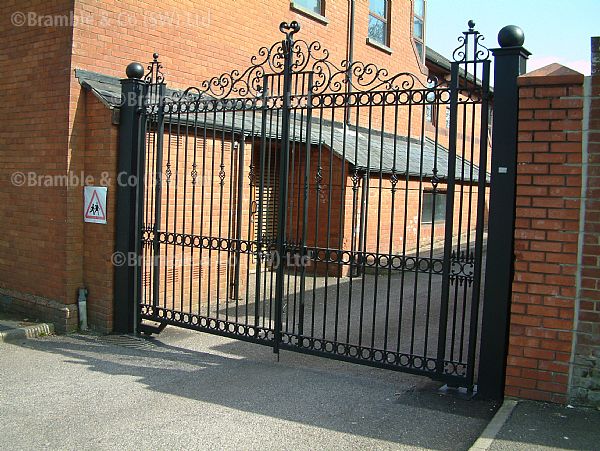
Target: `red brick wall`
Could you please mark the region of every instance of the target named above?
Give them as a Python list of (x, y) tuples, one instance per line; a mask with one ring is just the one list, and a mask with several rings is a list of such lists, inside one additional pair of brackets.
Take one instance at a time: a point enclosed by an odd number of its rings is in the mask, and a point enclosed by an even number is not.
[[(114, 269), (111, 259), (114, 248), (116, 200), (116, 180), (112, 178), (108, 181), (107, 200), (107, 212), (108, 224), (83, 223), (83, 273), (82, 278), (88, 291), (88, 322), (98, 330), (111, 331), (113, 322), (113, 283)], [(94, 180), (93, 185), (104, 185), (105, 175), (117, 173), (117, 146), (118, 127), (111, 123), (111, 111), (96, 98), (90, 91), (80, 98), (84, 104), (80, 110), (85, 112), (84, 145), (84, 172)], [(79, 197), (74, 214), (78, 213), (75, 222), (80, 222), (83, 200)]]
[(573, 403), (600, 407), (600, 37), (591, 38), (592, 48), (592, 77), (586, 77), (585, 85), (584, 128), (584, 144), (586, 144), (587, 181), (585, 188), (586, 192), (583, 241), (582, 246), (580, 292), (578, 309), (577, 330), (571, 384), (571, 398)]
[(0, 126), (0, 223), (2, 230), (0, 237), (0, 289), (23, 302), (34, 303), (41, 299), (57, 302), (61, 304), (76, 302), (76, 293), (67, 286), (68, 254), (71, 243), (67, 238), (67, 217), (69, 189), (65, 186), (17, 186), (11, 182), (11, 174), (32, 172), (44, 176), (66, 176), (71, 168), (66, 150), (68, 146), (69, 84), (71, 61), (72, 27), (16, 26), (11, 21), (19, 18), (13, 13), (34, 10), (41, 15), (68, 15), (73, 5), (72, 1), (40, 1), (27, 2), (3, 1), (0, 7), (0, 36), (3, 48), (0, 59), (3, 69), (0, 79), (2, 128)]
[(515, 266), (505, 395), (548, 401), (565, 402), (567, 397), (574, 323), (581, 187), (582, 183), (582, 90), (583, 76), (566, 68), (556, 67), (551, 70), (544, 68), (519, 78), (520, 96), (515, 245)]

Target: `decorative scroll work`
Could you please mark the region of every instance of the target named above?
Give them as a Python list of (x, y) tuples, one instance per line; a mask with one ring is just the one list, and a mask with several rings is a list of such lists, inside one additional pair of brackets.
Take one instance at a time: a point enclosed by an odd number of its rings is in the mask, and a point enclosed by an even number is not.
[(484, 61), (489, 59), (490, 53), (489, 49), (480, 42), (485, 40), (484, 36), (474, 29), (476, 23), (472, 20), (469, 20), (468, 25), (470, 30), (463, 32), (463, 35), (458, 38), (460, 45), (453, 52), (453, 61), (461, 63), (474, 63)]
[(391, 91), (410, 90), (416, 88), (435, 88), (440, 84), (436, 77), (431, 77), (426, 85), (421, 79), (413, 74), (406, 72), (391, 74), (387, 69), (378, 67), (375, 63), (365, 63), (358, 61), (350, 62), (344, 59), (339, 66), (329, 60), (329, 51), (323, 48), (321, 44), (317, 41), (310, 43), (300, 40), (294, 43), (292, 58), (292, 71), (297, 73), (304, 72), (313, 72), (313, 83), (309, 90), (314, 94), (335, 93), (349, 91), (365, 92), (370, 91)]
[(148, 71), (144, 77), (144, 81), (149, 84), (159, 84), (164, 82), (164, 75), (162, 72), (163, 66), (158, 60), (159, 54), (154, 52), (153, 57), (153, 61), (149, 63), (147, 67)]
[(471, 287), (474, 278), (475, 266), (475, 258), (474, 253), (470, 250), (458, 252), (454, 250), (451, 255), (451, 270), (449, 276), (451, 285), (458, 283), (461, 287), (464, 283)]
[(251, 66), (242, 72), (236, 70), (216, 76), (202, 82), (198, 91), (202, 95), (206, 95), (215, 98), (225, 98), (230, 96), (241, 97), (251, 96), (258, 97), (263, 94), (263, 89), (264, 75), (268, 73), (279, 74), (283, 72), (284, 62), (284, 54), (282, 42), (278, 42), (269, 47), (261, 47), (256, 55), (252, 56), (251, 61)]
[[(285, 35), (285, 39), (275, 43), (269, 47), (263, 45), (250, 60), (251, 65), (244, 70), (233, 70), (205, 80), (197, 87), (191, 87), (182, 92), (174, 93), (170, 96), (172, 102), (196, 101), (204, 98), (215, 99), (258, 99), (264, 97), (284, 96), (282, 92), (278, 92), (281, 83), (270, 77), (283, 76), (287, 56), (290, 62), (291, 76), (312, 73), (312, 84), (302, 87), (303, 93), (321, 94), (334, 93), (382, 91), (408, 91), (414, 89), (434, 89), (441, 84), (435, 77), (430, 77), (427, 83), (422, 78), (408, 72), (390, 74), (387, 69), (379, 67), (375, 64), (344, 60), (338, 65), (329, 60), (330, 52), (317, 41), (309, 42), (302, 40), (293, 41), (293, 35), (301, 29), (297, 22), (285, 23), (280, 24), (280, 29)], [(162, 67), (155, 53), (154, 60), (148, 67), (149, 71), (145, 78), (146, 82), (153, 84), (163, 82)], [(270, 85), (265, 93), (265, 78)]]

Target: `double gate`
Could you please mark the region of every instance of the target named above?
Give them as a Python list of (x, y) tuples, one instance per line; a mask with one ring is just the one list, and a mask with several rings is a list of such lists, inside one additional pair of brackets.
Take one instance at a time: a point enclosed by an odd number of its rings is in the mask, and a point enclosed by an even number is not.
[(260, 49), (247, 69), (223, 74), (183, 91), (169, 90), (165, 84), (157, 54), (148, 69), (139, 125), (145, 138), (139, 145), (142, 182), (139, 216), (141, 266), (137, 272), (137, 318), (139, 331), (147, 320), (204, 331), (284, 349), (430, 376), (457, 385), (473, 387), (486, 231), (489, 151), (488, 135), (489, 67), (488, 51), (479, 43), (480, 35), (471, 28), (460, 39), (448, 81), (405, 73), (391, 74), (375, 65), (352, 61), (335, 64), (320, 43), (293, 39), (300, 27), (296, 22), (281, 24), (284, 40)]

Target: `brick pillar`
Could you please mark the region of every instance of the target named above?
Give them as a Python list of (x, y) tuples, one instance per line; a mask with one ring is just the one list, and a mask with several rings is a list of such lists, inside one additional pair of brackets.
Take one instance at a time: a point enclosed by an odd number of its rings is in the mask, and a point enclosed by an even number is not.
[(557, 63), (519, 77), (519, 121), (516, 224), (515, 229), (515, 263), (505, 395), (563, 403), (567, 399), (574, 324), (582, 179), (582, 153), (583, 75)]
[(584, 213), (585, 217), (582, 250), (580, 292), (578, 308), (577, 329), (573, 371), (571, 381), (571, 398), (574, 403), (600, 407), (600, 38), (596, 37), (591, 39), (592, 49), (592, 77), (586, 77), (584, 104), (584, 136), (586, 171)]

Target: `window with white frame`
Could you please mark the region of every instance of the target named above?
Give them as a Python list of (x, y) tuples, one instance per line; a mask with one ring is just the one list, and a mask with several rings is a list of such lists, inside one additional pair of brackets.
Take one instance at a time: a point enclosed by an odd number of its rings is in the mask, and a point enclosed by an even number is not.
[(292, 0), (292, 6), (307, 10), (316, 14), (323, 16), (325, 15), (324, 6), (324, 0)]
[(425, 60), (425, 26), (426, 4), (426, 0), (414, 0), (413, 9), (413, 34), (414, 42), (422, 62), (426, 61)]
[(385, 46), (389, 46), (389, 0), (370, 0), (369, 9), (368, 37), (370, 41), (376, 42)]

